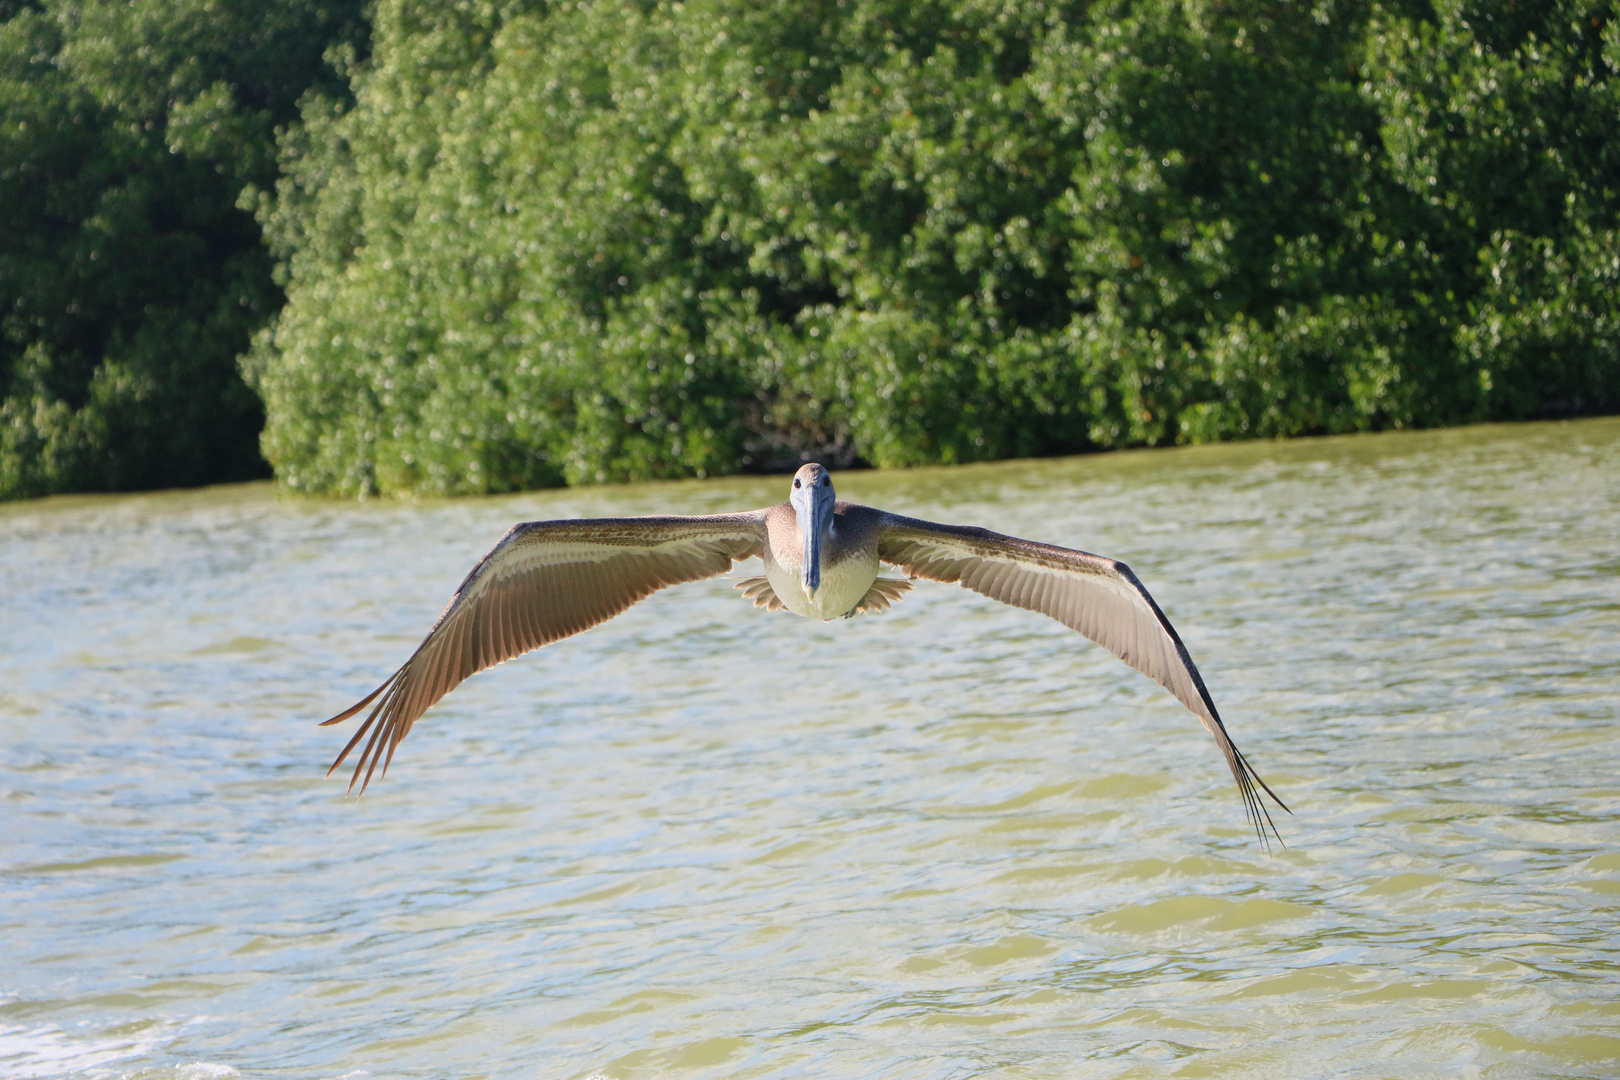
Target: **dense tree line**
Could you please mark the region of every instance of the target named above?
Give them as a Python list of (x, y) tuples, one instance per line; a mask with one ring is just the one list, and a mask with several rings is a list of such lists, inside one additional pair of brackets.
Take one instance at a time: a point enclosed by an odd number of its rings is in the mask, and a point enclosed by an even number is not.
[(268, 473), (257, 447), (264, 409), (237, 372), (237, 359), (283, 299), (251, 207), (237, 206), (244, 188), (276, 182), (276, 127), (297, 121), (299, 97), (313, 86), (340, 98), (347, 87), (323, 56), (364, 49), (367, 27), (359, 0), (0, 0), (0, 497), (206, 483)]
[[(343, 493), (488, 491), (562, 482), (709, 474), (820, 458), (902, 464), (1597, 411), (1620, 407), (1620, 34), (1607, 1), (1286, 0), (688, 0), (379, 0), (370, 11), (369, 57), (340, 44), (362, 40), (350, 16), (283, 4), (340, 45), (278, 85), (301, 94), (298, 118), (278, 139), (279, 180), (265, 150), (285, 105), (241, 104), (228, 74), (201, 74), (146, 113), (169, 168), (210, 163), (216, 219), (256, 208), (278, 277), (251, 243), (231, 250), (253, 270), (212, 275), (212, 305), (171, 303), (156, 332), (240, 349), (241, 335), (287, 296), (242, 363), (268, 414), (262, 447), (282, 481), (299, 490)], [(85, 357), (19, 321), (5, 323), (9, 373), (0, 475), (48, 440), (53, 404), (22, 417), (11, 401), (60, 401), (63, 426), (91, 414), (101, 370), (118, 370), (110, 343), (82, 406), (55, 356)], [(5, 88), (65, 80), (36, 107), (65, 110), (84, 77), (60, 58), (36, 74), (6, 45)], [(79, 25), (45, 6), (10, 16), (51, 39), (28, 56), (72, 56)], [(185, 141), (200, 124), (259, 149), (225, 161)], [(97, 148), (148, 130), (97, 118)], [(126, 109), (119, 96), (85, 91), (85, 109)], [(227, 107), (241, 125), (191, 119)], [(177, 262), (166, 288), (194, 286)]]

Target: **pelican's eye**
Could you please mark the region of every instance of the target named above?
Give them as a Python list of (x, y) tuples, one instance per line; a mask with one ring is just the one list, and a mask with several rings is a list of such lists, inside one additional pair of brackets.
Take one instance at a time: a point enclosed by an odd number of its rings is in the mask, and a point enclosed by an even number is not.
[(793, 485), (795, 489), (801, 488), (802, 485), (800, 480), (796, 477), (793, 482)]

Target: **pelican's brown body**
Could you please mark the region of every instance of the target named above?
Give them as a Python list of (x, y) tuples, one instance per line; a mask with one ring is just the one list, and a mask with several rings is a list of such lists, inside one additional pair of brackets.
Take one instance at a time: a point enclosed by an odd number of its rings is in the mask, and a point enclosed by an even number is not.
[(740, 582), (738, 587), (758, 606), (770, 610), (785, 609), (802, 616), (825, 620), (885, 610), (911, 586), (909, 581), (880, 578), (879, 535), (883, 514), (872, 508), (840, 501), (836, 507), (823, 554), (821, 580), (813, 593), (804, 584), (805, 566), (796, 513), (788, 503), (767, 509), (765, 521), (767, 537), (762, 553), (766, 574)]
[[(948, 526), (835, 500), (830, 476), (820, 465), (806, 465), (793, 479), (789, 502), (746, 513), (693, 517), (670, 516), (537, 522), (517, 525), (473, 568), (414, 655), (380, 687), (326, 724), (347, 719), (377, 701), (364, 723), (333, 764), (334, 771), (370, 731), (351, 780), (365, 787), (380, 762), (385, 771), (401, 739), (430, 706), (473, 673), (598, 624), (662, 587), (720, 575), (743, 558), (761, 557), (765, 574), (738, 582), (738, 588), (759, 607), (825, 620), (885, 611), (919, 579), (957, 583), (994, 599), (1050, 616), (1098, 643), (1169, 690), (1214, 735), (1240, 788), (1247, 813), (1258, 831), (1270, 823), (1255, 786), (1270, 793), (1229, 738), (1196, 666), (1170, 623), (1129, 568), (1111, 559), (970, 527)], [(879, 577), (883, 563), (898, 567), (905, 579)]]

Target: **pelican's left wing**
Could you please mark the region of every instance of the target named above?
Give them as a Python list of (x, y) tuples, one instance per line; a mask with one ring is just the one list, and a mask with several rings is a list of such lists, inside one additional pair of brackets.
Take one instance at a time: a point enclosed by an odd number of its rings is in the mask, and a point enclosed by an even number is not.
[(1256, 784), (1287, 809), (1256, 774), (1230, 738), (1196, 666), (1174, 628), (1140, 581), (1124, 563), (1085, 552), (1028, 541), (975, 527), (950, 526), (886, 513), (878, 531), (878, 557), (914, 577), (959, 584), (993, 599), (1049, 616), (1105, 647), (1129, 665), (1160, 683), (1199, 718), (1220, 746), (1240, 789), (1248, 815), (1263, 839), (1265, 825), (1277, 832), (1256, 792)]
[(723, 575), (736, 561), (760, 554), (766, 539), (764, 510), (742, 514), (685, 517), (679, 516), (529, 522), (513, 527), (467, 576), (423, 642), (401, 668), (366, 698), (324, 723), (335, 724), (350, 718), (380, 697), (369, 716), (332, 765), (333, 772), (370, 731), (350, 782), (351, 789), (364, 769), (363, 792), (381, 758), (384, 774), (395, 750), (414, 722), (432, 705), (473, 673), (606, 621), (662, 587)]

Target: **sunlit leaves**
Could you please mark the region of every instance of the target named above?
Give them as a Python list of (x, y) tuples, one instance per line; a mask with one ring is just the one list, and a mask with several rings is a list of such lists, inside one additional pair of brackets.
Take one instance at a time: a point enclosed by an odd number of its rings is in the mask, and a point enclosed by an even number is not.
[(283, 183), (262, 214), (283, 263), (292, 302), (246, 365), (270, 412), (264, 447), (285, 483), (306, 491), (479, 492), (538, 484), (716, 473), (819, 457), (887, 464), (946, 462), (1139, 444), (1358, 430), (1614, 406), (1617, 378), (1607, 256), (1617, 225), (1613, 28), (1603, 6), (1568, 2), (1513, 15), (1459, 4), (1110, 2), (1088, 5), (1022, 0), (635, 3), (623, 0), (448, 5), (392, 0), (376, 8), (376, 54), (354, 74), (355, 107), (307, 98), (305, 126), (282, 140)]

